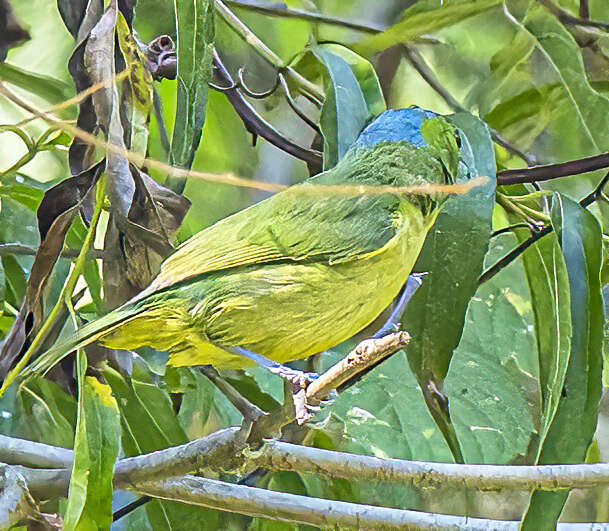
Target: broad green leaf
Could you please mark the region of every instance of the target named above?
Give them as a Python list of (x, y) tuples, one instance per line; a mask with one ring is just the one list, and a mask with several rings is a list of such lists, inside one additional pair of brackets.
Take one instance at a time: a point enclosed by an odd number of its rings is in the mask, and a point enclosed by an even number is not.
[(324, 138), (324, 170), (334, 166), (346, 152), (369, 120), (384, 111), (386, 107), (377, 76), (371, 64), (366, 60), (345, 47), (335, 44), (324, 44), (313, 49), (314, 54), (325, 67), (328, 73), (326, 85), (326, 97), (320, 119), (320, 124)]
[(101, 383), (94, 377), (85, 377), (86, 365), (86, 358), (83, 352), (79, 350), (77, 364), (79, 396), (78, 409), (78, 418), (74, 448), (74, 463), (70, 483), (67, 508), (64, 517), (64, 530), (87, 530), (108, 528), (112, 520), (113, 471), (120, 445), (120, 417), (117, 403), (111, 392), (110, 386)]
[[(554, 194), (552, 209), (552, 223), (563, 254), (568, 276), (572, 330), (571, 348), (566, 374), (557, 409), (541, 448), (538, 464), (570, 464), (583, 463), (596, 429), (601, 393), (603, 313), (600, 279), (600, 272), (602, 257), (600, 226), (595, 217), (575, 202), (560, 194)], [(522, 525), (523, 529), (554, 529), (568, 495), (567, 491), (555, 492), (534, 491)]]
[[(480, 286), (469, 304), (462, 338), (453, 356), (445, 384), (445, 389), (449, 402), (451, 417), (466, 463), (508, 464), (523, 456), (527, 456), (531, 439), (535, 433), (535, 423), (538, 411), (534, 404), (538, 403), (537, 396), (535, 338), (530, 326), (532, 315), (526, 279), (522, 264), (518, 262), (500, 272), (497, 276)], [(515, 237), (505, 234), (498, 242), (496, 238), (486, 258), (487, 265), (493, 263), (515, 245)]]
[(182, 393), (182, 398), (177, 418), (181, 426), (190, 439), (201, 437), (226, 426), (239, 424), (242, 418), (236, 409), (231, 405), (223, 394), (202, 374), (197, 369), (183, 368), (168, 368), (165, 381), (169, 384), (169, 380), (175, 380), (171, 386), (171, 393)]
[(371, 372), (355, 386), (340, 394), (333, 403), (322, 410), (322, 415), (329, 416), (321, 425), (326, 436), (337, 438), (336, 449), (382, 457), (438, 461), (446, 461), (451, 459), (451, 455), (425, 406), (418, 384), (406, 361), (406, 356), (401, 352), (394, 355)]
[(579, 120), (582, 134), (588, 139), (591, 153), (609, 149), (609, 131), (606, 126), (605, 116), (609, 113), (609, 98), (601, 94), (592, 87), (587, 76), (580, 47), (572, 35), (558, 19), (539, 3), (530, 1), (523, 10), (523, 2), (519, 0), (506, 0), (506, 7), (513, 15), (511, 19), (534, 38), (538, 48), (543, 54), (560, 81), (568, 97), (568, 103), (574, 110)]
[[(169, 395), (157, 385), (136, 380), (128, 380), (107, 365), (104, 369), (104, 374), (118, 400), (122, 422), (122, 447), (128, 457), (186, 443), (188, 439), (179, 422)], [(216, 512), (171, 502), (154, 501), (145, 505), (153, 530), (176, 529), (193, 530), (200, 529), (200, 521), (205, 520), (211, 528), (218, 528), (214, 524), (218, 517)]]
[(459, 195), (448, 199), (429, 234), (415, 268), (416, 271), (428, 273), (407, 307), (403, 322), (413, 339), (406, 349), (409, 363), (418, 380), (431, 411), (446, 437), (450, 438), (455, 457), (459, 454), (458, 445), (450, 424), (445, 406), (433, 405), (436, 389), (441, 392), (453, 353), (461, 338), (469, 301), (476, 291), (490, 237), (495, 185), (495, 167), (493, 146), (486, 126), (470, 114), (456, 114), (450, 120), (462, 130), (462, 156), (469, 165), (471, 176), (461, 175), (460, 179), (479, 176), (488, 176), (488, 182), (463, 195)]
[(185, 168), (191, 168), (201, 138), (207, 102), (208, 84), (212, 75), (212, 51), (215, 34), (214, 19), (214, 6), (212, 0), (174, 0), (177, 24), (178, 44), (177, 103), (171, 153), (173, 163)]
[(416, 4), (405, 11), (401, 20), (380, 34), (370, 36), (358, 42), (354, 47), (356, 52), (366, 56), (401, 43), (407, 43), (422, 35), (434, 32), (462, 21), (468, 18), (485, 12), (500, 5), (502, 0), (467, 0), (463, 1), (455, 0), (451, 2), (429, 2), (430, 8), (423, 11)]

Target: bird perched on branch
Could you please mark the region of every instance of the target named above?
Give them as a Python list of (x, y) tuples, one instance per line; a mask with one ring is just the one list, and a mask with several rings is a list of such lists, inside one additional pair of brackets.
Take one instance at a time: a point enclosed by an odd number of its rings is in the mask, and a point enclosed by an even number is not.
[(213, 365), (219, 368), (243, 368), (265, 358), (281, 363), (310, 356), (339, 344), (372, 322), (396, 297), (411, 271), (425, 239), (447, 195), (438, 191), (417, 195), (388, 187), (453, 184), (460, 164), (460, 132), (445, 118), (417, 108), (386, 111), (369, 124), (335, 167), (222, 220), (190, 238), (165, 260), (157, 277), (141, 294), (99, 319), (83, 326), (73, 335), (38, 357), (23, 374), (43, 373), (69, 353), (95, 341), (116, 349), (134, 349), (146, 345), (170, 353), (169, 366)]

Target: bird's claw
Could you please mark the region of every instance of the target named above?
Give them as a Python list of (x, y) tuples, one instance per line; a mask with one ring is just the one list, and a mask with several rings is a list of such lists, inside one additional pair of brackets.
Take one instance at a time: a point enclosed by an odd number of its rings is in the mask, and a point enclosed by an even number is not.
[(306, 390), (309, 384), (320, 376), (316, 373), (310, 373), (297, 370), (283, 366), (279, 366), (271, 371), (276, 374), (292, 385), (292, 395), (297, 423), (301, 425), (311, 419), (314, 412), (319, 411), (321, 407), (307, 403)]

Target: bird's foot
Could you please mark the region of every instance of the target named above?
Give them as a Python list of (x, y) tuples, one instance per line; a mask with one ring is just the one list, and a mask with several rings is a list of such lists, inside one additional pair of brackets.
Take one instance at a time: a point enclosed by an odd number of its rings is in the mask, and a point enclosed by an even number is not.
[(286, 381), (291, 387), (291, 391), (292, 399), (294, 404), (296, 420), (300, 426), (312, 418), (313, 414), (321, 409), (319, 406), (308, 403), (306, 394), (308, 385), (320, 376), (316, 373), (304, 372), (287, 367), (283, 365), (279, 365), (269, 371), (276, 374)]

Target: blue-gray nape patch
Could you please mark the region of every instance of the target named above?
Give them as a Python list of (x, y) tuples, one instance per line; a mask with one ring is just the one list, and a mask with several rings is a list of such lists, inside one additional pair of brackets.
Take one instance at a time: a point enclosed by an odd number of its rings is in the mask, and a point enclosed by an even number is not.
[(371, 146), (380, 142), (387, 141), (407, 141), (418, 147), (424, 146), (425, 142), (420, 131), (422, 123), (427, 119), (435, 117), (435, 113), (416, 107), (412, 107), (405, 109), (389, 110), (382, 113), (367, 126), (363, 130), (356, 141), (356, 145)]

